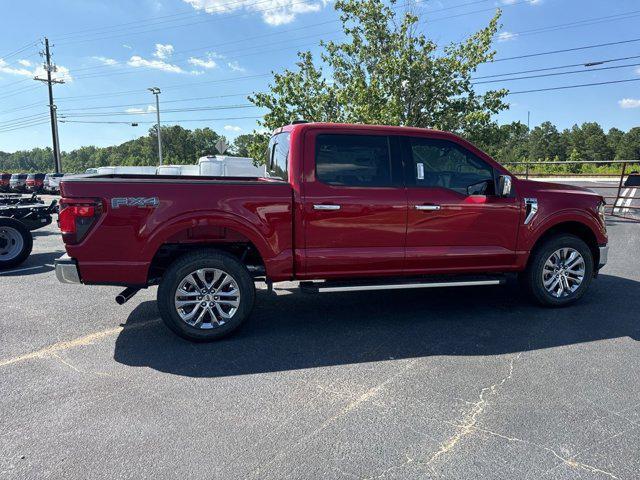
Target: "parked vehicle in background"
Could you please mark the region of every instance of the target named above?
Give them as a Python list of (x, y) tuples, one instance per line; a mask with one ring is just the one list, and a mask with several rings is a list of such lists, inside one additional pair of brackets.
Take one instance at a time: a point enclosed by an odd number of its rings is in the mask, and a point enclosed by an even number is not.
[(54, 179), (58, 179), (64, 175), (63, 173), (47, 173), (43, 181), (43, 188), (45, 192), (50, 193), (56, 193), (56, 191), (53, 186), (58, 184), (51, 181)]
[(624, 183), (624, 187), (636, 187), (640, 186), (640, 172), (635, 171), (630, 173)]
[(26, 183), (26, 190), (29, 192), (42, 192), (44, 185), (44, 180), (46, 175), (43, 173), (32, 173), (27, 176)]
[(29, 174), (23, 173), (18, 173), (16, 174), (12, 174), (10, 180), (10, 190), (14, 192), (26, 192), (26, 181)]
[(306, 292), (407, 289), (433, 287), (496, 285), (503, 282), (507, 273), (518, 273), (524, 288), (538, 304), (553, 307), (569, 305), (582, 297), (599, 269), (607, 262), (608, 248), (602, 196), (580, 187), (519, 179), (472, 144), (450, 133), (416, 128), (309, 123), (286, 126), (276, 131), (269, 144), (271, 178), (204, 177), (192, 178), (106, 175), (63, 180), (59, 223), (68, 255), (56, 261), (56, 276), (65, 283), (110, 284), (128, 287), (116, 299), (123, 304), (140, 289), (158, 283), (158, 308), (165, 324), (177, 334), (194, 341), (214, 340), (232, 332), (250, 315), (255, 299), (254, 281), (299, 281)]
[(156, 168), (156, 174), (159, 175), (186, 176), (196, 176), (200, 175), (200, 165), (163, 165)]
[(198, 161), (200, 171), (200, 175), (209, 176), (240, 177), (267, 177), (266, 165), (255, 166), (253, 158), (237, 157), (233, 157), (217, 155), (218, 156), (209, 156), (201, 157)]
[(155, 175), (157, 167), (153, 166), (107, 166), (103, 167), (97, 167), (97, 174), (101, 175), (120, 174), (132, 174), (151, 175)]
[(10, 190), (10, 180), (12, 175), (9, 173), (0, 173), (0, 192), (9, 192)]
[(87, 168), (84, 173), (87, 174), (96, 174), (98, 173), (97, 168)]

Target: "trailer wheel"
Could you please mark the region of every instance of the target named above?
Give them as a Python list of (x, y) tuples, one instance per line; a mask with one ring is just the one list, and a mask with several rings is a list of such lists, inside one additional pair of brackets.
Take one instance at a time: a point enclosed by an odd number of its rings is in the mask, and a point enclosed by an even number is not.
[(159, 310), (164, 323), (176, 334), (191, 341), (202, 342), (217, 340), (236, 330), (248, 317), (253, 307), (255, 296), (255, 288), (253, 280), (246, 267), (234, 257), (225, 252), (209, 249), (205, 249), (186, 254), (175, 261), (166, 271), (158, 288), (157, 299)]
[(0, 270), (14, 267), (22, 263), (31, 253), (33, 244), (33, 240), (30, 232), (20, 221), (10, 218), (0, 218)]

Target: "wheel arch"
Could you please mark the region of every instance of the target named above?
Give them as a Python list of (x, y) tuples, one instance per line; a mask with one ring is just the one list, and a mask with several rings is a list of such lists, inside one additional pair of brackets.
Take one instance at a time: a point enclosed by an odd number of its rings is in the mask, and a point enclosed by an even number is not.
[(564, 234), (571, 234), (583, 240), (588, 246), (592, 255), (595, 269), (599, 262), (600, 253), (598, 239), (595, 233), (591, 227), (585, 223), (577, 220), (563, 220), (548, 226), (540, 231), (531, 248), (528, 264), (532, 257), (532, 253), (550, 238)]
[(147, 274), (147, 282), (152, 284), (173, 261), (187, 253), (205, 248), (214, 248), (231, 254), (242, 260), (245, 265), (250, 265), (261, 268), (265, 273), (268, 263), (268, 259), (274, 255), (267, 241), (254, 229), (228, 213), (199, 213), (195, 215), (191, 214), (185, 217), (175, 219), (166, 226), (149, 242), (145, 256), (151, 259)]

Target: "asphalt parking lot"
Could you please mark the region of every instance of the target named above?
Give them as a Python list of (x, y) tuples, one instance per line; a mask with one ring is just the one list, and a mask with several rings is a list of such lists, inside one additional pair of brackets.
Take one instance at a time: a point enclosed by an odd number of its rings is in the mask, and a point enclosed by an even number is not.
[(260, 289), (252, 319), (233, 337), (213, 344), (191, 344), (173, 335), (161, 324), (155, 303), (155, 288), (143, 291), (122, 307), (113, 301), (120, 288), (59, 285), (51, 266), (64, 249), (55, 224), (35, 233), (34, 254), (18, 271), (0, 274), (0, 478), (254, 478), (515, 479), (640, 478), (640, 223), (610, 220), (610, 260), (582, 302), (568, 309), (538, 309), (521, 296), (516, 285), (463, 289), (303, 295), (286, 283), (278, 285), (274, 296)]

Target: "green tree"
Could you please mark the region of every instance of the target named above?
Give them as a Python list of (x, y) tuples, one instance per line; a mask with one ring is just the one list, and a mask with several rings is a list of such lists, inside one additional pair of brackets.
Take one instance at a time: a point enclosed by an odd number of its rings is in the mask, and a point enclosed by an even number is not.
[(627, 160), (640, 160), (640, 127), (634, 127), (627, 132), (620, 143), (616, 155), (616, 159)]
[(609, 144), (607, 137), (602, 128), (597, 122), (587, 122), (580, 126), (574, 125), (568, 135), (568, 147), (571, 151), (575, 149), (580, 156), (580, 160), (600, 161), (613, 160), (614, 154)]
[(381, 0), (337, 0), (335, 4), (347, 40), (341, 43), (330, 41), (321, 43), (322, 53), (318, 62), (309, 51), (299, 53), (296, 69), (274, 74), (273, 81), (267, 92), (254, 94), (248, 99), (257, 106), (268, 109), (261, 124), (271, 130), (300, 118), (311, 121), (318, 121), (402, 125), (437, 128), (477, 136), (491, 123), (491, 116), (508, 107), (503, 101), (506, 90), (488, 91), (481, 95), (475, 92), (471, 78), (479, 64), (493, 60), (492, 40), (498, 28), (499, 10), (486, 27), (460, 43), (447, 44), (440, 53), (436, 43), (417, 31), (418, 18), (409, 12), (399, 19), (395, 12)]
[(609, 129), (607, 133), (607, 142), (611, 150), (615, 155), (618, 149), (618, 148), (622, 141), (625, 133), (621, 130), (614, 127)]
[(549, 159), (557, 157), (562, 160), (565, 158), (566, 146), (563, 141), (562, 137), (555, 126), (550, 121), (544, 121), (541, 125), (537, 126), (530, 132), (528, 140), (528, 156), (531, 161)]
[(241, 157), (249, 157), (250, 155), (249, 150), (252, 144), (259, 141), (259, 135), (255, 133), (251, 133), (249, 134), (244, 134), (240, 135), (234, 140), (233, 145), (232, 151), (234, 155)]

